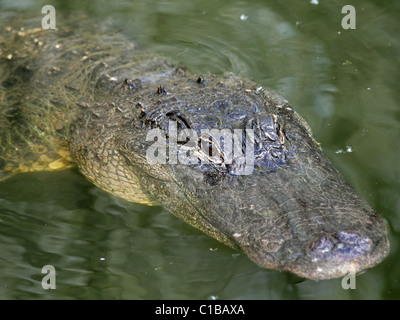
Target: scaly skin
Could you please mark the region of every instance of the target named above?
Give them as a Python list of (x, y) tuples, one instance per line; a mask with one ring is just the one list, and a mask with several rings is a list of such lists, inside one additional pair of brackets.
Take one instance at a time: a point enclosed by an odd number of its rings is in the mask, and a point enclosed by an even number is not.
[[(323, 153), (312, 137), (307, 124), (283, 98), (249, 80), (239, 78), (232, 74), (193, 76), (163, 59), (139, 50), (119, 34), (108, 35), (95, 27), (71, 23), (56, 31), (39, 29), (40, 24), (20, 30), (21, 20), (3, 26), (0, 41), (1, 66), (0, 109), (1, 138), (0, 169), (3, 177), (19, 172), (62, 169), (76, 164), (84, 175), (97, 186), (128, 201), (163, 205), (173, 214), (225, 244), (242, 251), (262, 267), (290, 271), (302, 277), (313, 279), (325, 279), (344, 276), (349, 272), (359, 272), (375, 265), (385, 258), (389, 250), (385, 226), (381, 218), (344, 180)], [(242, 167), (236, 158), (230, 163), (224, 163), (228, 156), (221, 144), (201, 134), (203, 129), (250, 130), (254, 133), (254, 168), (245, 174), (239, 174)], [(167, 157), (167, 164), (149, 163), (147, 153), (156, 141), (147, 139), (151, 129), (158, 129), (169, 149), (175, 147), (178, 154), (191, 153), (198, 161), (192, 164), (172, 163), (173, 157)], [(176, 124), (179, 134), (184, 129), (192, 129), (199, 137), (182, 140), (174, 146), (171, 134), (171, 124)], [(250, 142), (243, 137), (239, 150), (250, 150)], [(215, 154), (204, 153), (203, 143)], [(205, 165), (199, 161), (209, 159)]]

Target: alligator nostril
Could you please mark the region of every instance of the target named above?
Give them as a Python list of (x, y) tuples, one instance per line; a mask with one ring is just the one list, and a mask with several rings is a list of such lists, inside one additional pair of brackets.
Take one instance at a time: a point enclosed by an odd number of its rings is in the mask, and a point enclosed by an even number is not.
[(360, 238), (359, 234), (353, 232), (347, 231), (340, 231), (336, 233), (336, 236), (338, 240), (348, 243), (358, 243), (356, 242), (360, 240)]
[(325, 235), (312, 242), (311, 249), (309, 256), (314, 259), (319, 260), (342, 261), (354, 259), (368, 252), (371, 247), (371, 241), (368, 237), (359, 235), (358, 233), (350, 231), (339, 231), (335, 233), (327, 236)]
[(322, 253), (328, 252), (333, 248), (334, 244), (328, 237), (324, 236), (317, 241), (312, 244), (312, 250), (315, 254), (319, 253), (324, 254)]
[(371, 241), (368, 237), (364, 236), (360, 236), (360, 235), (354, 232), (348, 231), (338, 231), (335, 236), (338, 240), (338, 244), (336, 246), (336, 251), (342, 258), (346, 260), (355, 258), (361, 255), (363, 255), (370, 250), (371, 246)]

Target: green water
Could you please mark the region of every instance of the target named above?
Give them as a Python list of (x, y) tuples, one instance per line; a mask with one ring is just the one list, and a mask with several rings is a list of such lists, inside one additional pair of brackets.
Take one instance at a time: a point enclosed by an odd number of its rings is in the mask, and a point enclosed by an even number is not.
[[(113, 197), (91, 185), (75, 170), (53, 173), (41, 173), (20, 175), (0, 183), (0, 299), (400, 299), (400, 254), (398, 245), (400, 237), (400, 105), (400, 37), (400, 3), (395, 1), (277, 1), (187, 1), (87, 1), (83, 3), (75, 0), (37, 3), (33, 6), (24, 1), (0, 1), (0, 11), (31, 11), (40, 15), (42, 5), (53, 4), (58, 13), (74, 15), (83, 12), (100, 19), (115, 22), (127, 36), (200, 73), (228, 71), (251, 78), (283, 95), (309, 123), (327, 155), (344, 176), (382, 216), (387, 223), (392, 252), (383, 263), (356, 277), (356, 290), (343, 290), (340, 279), (317, 282), (301, 279), (287, 273), (260, 269), (245, 256), (226, 247), (181, 222), (161, 208), (132, 204)], [(342, 8), (347, 3), (356, 7), (356, 30), (345, 30), (341, 28)], [(41, 285), (43, 265), (53, 265), (56, 270), (56, 289), (44, 290)]]

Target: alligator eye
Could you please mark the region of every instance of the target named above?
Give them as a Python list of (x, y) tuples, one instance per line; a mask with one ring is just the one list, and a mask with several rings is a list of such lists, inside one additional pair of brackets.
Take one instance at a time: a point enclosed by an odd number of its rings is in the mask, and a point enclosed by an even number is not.
[(254, 137), (255, 145), (254, 143), (255, 164), (259, 164), (271, 169), (285, 165), (289, 159), (292, 159), (294, 154), (296, 153), (295, 148), (291, 141), (288, 137), (287, 133), (283, 128), (277, 115), (272, 114), (265, 117), (255, 118), (249, 122), (250, 128), (254, 130)]
[(207, 139), (201, 136), (198, 141), (198, 148), (202, 150), (204, 154), (208, 156), (208, 157), (212, 157), (215, 152), (213, 146), (212, 136)]
[(198, 139), (198, 152), (200, 160), (204, 160), (213, 165), (218, 171), (227, 169), (224, 164), (225, 156), (218, 143), (213, 140), (211, 136), (200, 136)]
[(189, 122), (180, 112), (176, 111), (170, 111), (166, 112), (161, 108), (150, 113), (146, 114), (144, 110), (140, 113), (139, 118), (143, 121), (144, 125), (148, 126), (153, 128), (156, 127), (166, 130), (168, 129), (168, 125), (169, 121), (173, 121), (177, 123), (177, 129), (180, 130), (187, 129), (191, 128), (190, 120)]
[(192, 128), (191, 127), (190, 123), (183, 115), (178, 112), (174, 111), (169, 111), (171, 112), (168, 112), (164, 115), (170, 120), (175, 121), (177, 122), (177, 126), (179, 130), (188, 129)]

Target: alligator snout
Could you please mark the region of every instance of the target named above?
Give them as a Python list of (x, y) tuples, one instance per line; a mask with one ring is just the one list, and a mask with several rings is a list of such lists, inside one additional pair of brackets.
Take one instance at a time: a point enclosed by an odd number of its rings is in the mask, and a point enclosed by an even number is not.
[(324, 235), (312, 243), (309, 255), (314, 261), (320, 260), (329, 261), (343, 261), (355, 259), (367, 253), (371, 248), (372, 241), (368, 237), (359, 235), (357, 232), (349, 231), (340, 231), (330, 235)]
[[(373, 234), (366, 233), (366, 230), (345, 229), (336, 232), (321, 234), (309, 242), (308, 248), (304, 248), (305, 252), (283, 268), (289, 270), (303, 277), (317, 280), (342, 277), (351, 272), (355, 274), (360, 272), (377, 264), (387, 255), (389, 248), (389, 244), (385, 236), (377, 236)], [(378, 222), (377, 228), (384, 228)]]

